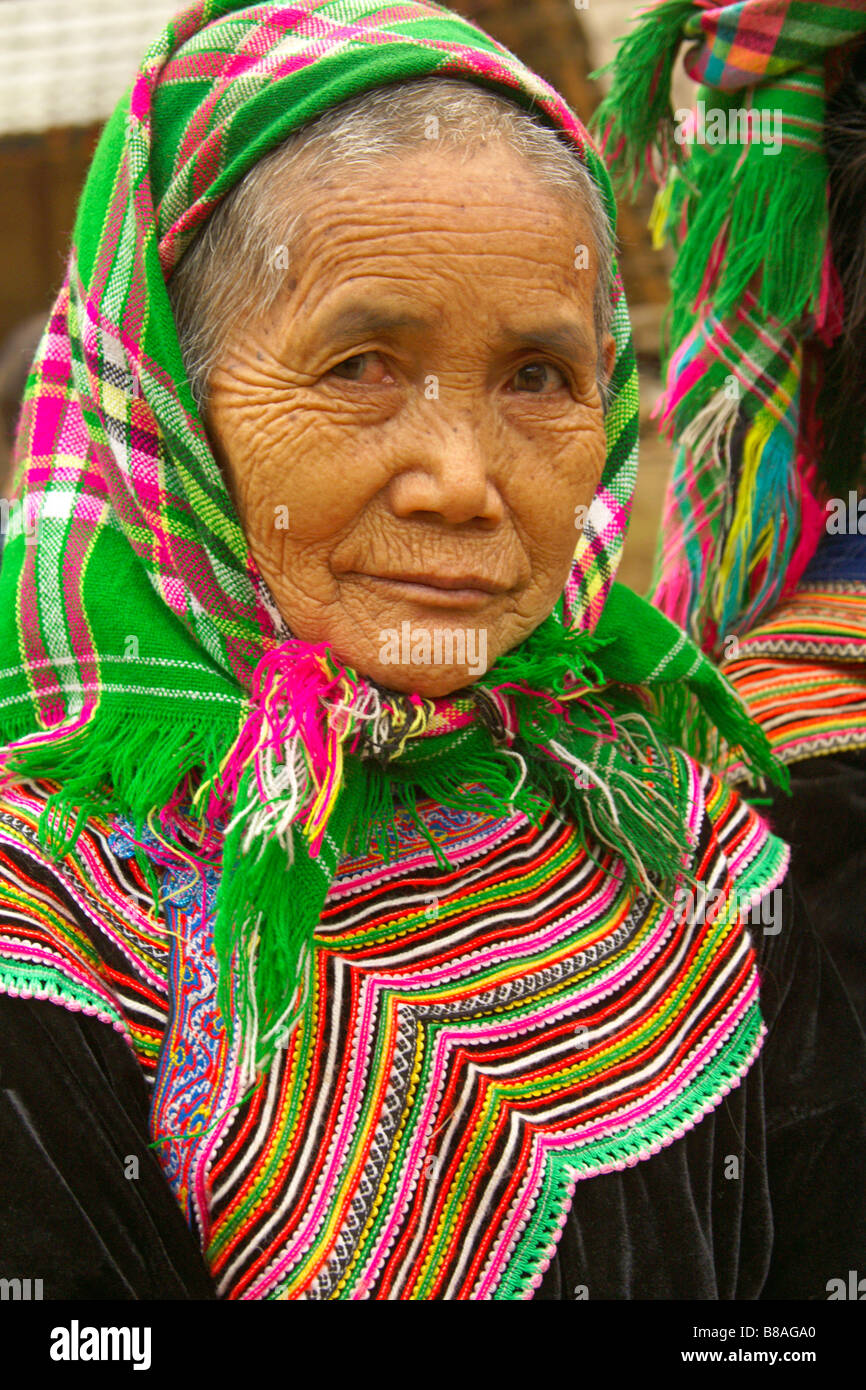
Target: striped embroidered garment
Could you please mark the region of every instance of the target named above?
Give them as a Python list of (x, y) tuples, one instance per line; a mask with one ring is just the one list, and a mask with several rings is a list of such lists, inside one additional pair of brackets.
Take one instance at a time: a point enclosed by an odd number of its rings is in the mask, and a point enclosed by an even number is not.
[(203, 888), (182, 865), (164, 874), (165, 914), (160, 920), (134, 854), (131, 826), (92, 818), (69, 859), (54, 865), (39, 843), (36, 826), (52, 784), (21, 784), (0, 802), (3, 970), (7, 992), (87, 1011), (119, 1031), (132, 1047), (150, 1086), (150, 1125), (165, 1174), (225, 1299), (529, 1299), (551, 1263), (576, 1183), (650, 1159), (716, 1108), (749, 1068), (764, 1038), (753, 949), (741, 916), (786, 876), (787, 849), (728, 787), (680, 754), (675, 773), (687, 786), (694, 849), (689, 870), (710, 894), (724, 892), (728, 906), (715, 914), (679, 913), (628, 888), (615, 859), (591, 859), (573, 827), (551, 814), (535, 828), (520, 814), (503, 820), (427, 804), (422, 815), (453, 864), (443, 871), (409, 818), (399, 824), (396, 861), (386, 866), (375, 854), (341, 862), (318, 929), (311, 1010), (287, 1049), (240, 1104), (241, 1069), (216, 1008), (212, 928), (215, 876)]
[[(739, 641), (738, 652), (723, 664), (726, 673), (769, 738), (776, 757), (788, 764), (824, 754), (866, 747), (866, 583), (804, 583), (766, 619)], [(729, 774), (736, 780), (747, 780), (745, 769), (734, 761)]]

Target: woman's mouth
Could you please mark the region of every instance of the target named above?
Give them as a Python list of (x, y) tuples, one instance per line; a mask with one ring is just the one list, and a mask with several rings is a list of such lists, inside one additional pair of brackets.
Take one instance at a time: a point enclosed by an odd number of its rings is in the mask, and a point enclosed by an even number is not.
[(509, 587), (476, 574), (451, 575), (402, 573), (380, 575), (358, 572), (349, 577), (367, 581), (390, 590), (396, 598), (422, 603), (428, 606), (447, 608), (472, 609), (489, 603), (492, 598), (508, 592)]

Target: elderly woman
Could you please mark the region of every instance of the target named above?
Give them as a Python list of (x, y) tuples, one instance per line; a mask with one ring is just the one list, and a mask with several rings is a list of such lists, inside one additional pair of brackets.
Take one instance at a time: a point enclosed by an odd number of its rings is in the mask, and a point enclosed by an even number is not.
[(205, 0), (179, 16), (155, 45), (103, 135), (80, 205), (68, 273), (33, 366), (18, 438), (21, 483), (2, 572), (0, 703), (5, 742), (2, 814), (2, 1274), (42, 1277), (45, 1296), (244, 1299), (823, 1298), (862, 1252), (866, 1207), (856, 1174), (866, 1115), (864, 1042), (786, 883), (787, 847), (695, 756), (734, 746), (758, 772), (774, 772), (765, 743), (722, 678), (676, 626), (613, 581), (635, 476), (638, 396), (627, 311), (612, 251), (614, 209), (606, 174), (581, 125), (555, 92), (488, 37), (439, 5), (348, 0), (251, 7)]

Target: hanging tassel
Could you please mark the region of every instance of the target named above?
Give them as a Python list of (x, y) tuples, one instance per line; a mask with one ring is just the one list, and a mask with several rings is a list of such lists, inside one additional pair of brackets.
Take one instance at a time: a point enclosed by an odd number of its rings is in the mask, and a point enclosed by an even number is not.
[[(288, 851), (284, 839), (263, 831), (250, 840), (240, 817), (228, 830), (224, 839), (222, 869), (215, 910), (214, 947), (219, 965), (217, 1004), (228, 1028), (237, 1030), (256, 1068), (264, 1069), (287, 1040), (305, 1002), (315, 932), (356, 809), (359, 787), (357, 778), (346, 781), (330, 819), (329, 828), (314, 857), (298, 825), (290, 827), (292, 843)], [(241, 793), (246, 796), (255, 780), (254, 769), (248, 770)]]
[[(655, 235), (669, 234), (678, 254), (671, 278), (673, 303), (673, 342), (683, 341), (701, 304), (711, 300), (715, 318), (726, 319), (740, 303), (748, 287), (756, 294), (761, 314), (792, 327), (808, 316), (817, 316), (826, 297), (825, 248), (828, 236), (827, 167), (821, 136), (825, 107), (823, 70), (804, 70), (749, 93), (748, 118), (756, 131), (768, 130), (768, 121), (779, 144), (774, 154), (763, 140), (690, 146), (685, 172), (672, 178), (665, 202), (656, 208)], [(743, 93), (723, 93), (701, 86), (697, 99), (707, 110), (720, 112), (727, 127), (741, 119)]]
[(745, 632), (752, 626), (757, 614), (766, 607), (770, 594), (780, 594), (799, 527), (799, 492), (792, 441), (788, 429), (767, 411), (759, 412), (743, 440), (741, 466), (736, 488), (734, 512), (727, 530), (712, 592), (711, 609), (721, 633)]
[(354, 673), (338, 665), (326, 644), (310, 645), (292, 639), (267, 653), (254, 672), (247, 717), (219, 772), (200, 787), (196, 800), (209, 824), (215, 823), (231, 812), (230, 831), (245, 825), (243, 848), (247, 854), (252, 844), (275, 837), (290, 856), (294, 849), (290, 828), (299, 821), (314, 855), (321, 844), (343, 784), (343, 746), (365, 721), (375, 720), (381, 709), (374, 691), (361, 685)]
[[(696, 7), (690, 0), (665, 0), (642, 15), (633, 29), (620, 40), (615, 60), (590, 75), (595, 79), (612, 72), (611, 90), (593, 115), (592, 128), (599, 133), (605, 157), (617, 186), (634, 189), (645, 172), (662, 182), (671, 164), (681, 160), (682, 154), (674, 139), (674, 122), (670, 99), (672, 76), (686, 21), (695, 13)], [(660, 170), (654, 170), (650, 156), (651, 149), (658, 153), (661, 164)]]
[[(647, 696), (656, 708), (668, 713), (659, 731), (665, 742), (672, 743), (700, 759), (706, 750), (707, 720), (715, 729), (728, 750), (741, 751), (744, 762), (756, 780), (767, 778), (784, 787), (788, 784), (789, 772), (774, 756), (765, 733), (752, 719), (742, 699), (712, 661), (659, 610), (646, 605), (640, 597), (621, 584), (613, 585), (596, 635), (605, 637), (608, 629), (618, 635), (605, 654), (604, 668), (607, 681), (640, 687), (630, 698), (640, 706)], [(688, 703), (678, 706), (678, 686), (685, 686), (690, 696)], [(634, 679), (643, 666), (644, 670), (639, 680)]]

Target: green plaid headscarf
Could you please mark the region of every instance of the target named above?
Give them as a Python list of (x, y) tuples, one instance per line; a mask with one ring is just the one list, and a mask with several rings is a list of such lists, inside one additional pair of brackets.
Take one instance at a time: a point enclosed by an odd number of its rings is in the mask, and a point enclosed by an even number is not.
[[(386, 849), (396, 794), (411, 809), (420, 795), (466, 806), (465, 782), (484, 784), (473, 804), (537, 814), (553, 800), (597, 842), (612, 845), (645, 886), (672, 878), (686, 850), (684, 793), (659, 740), (724, 738), (769, 771), (768, 748), (730, 689), (679, 630), (622, 586), (611, 588), (626, 529), (637, 462), (638, 391), (627, 309), (618, 272), (613, 293), (616, 362), (607, 417), (607, 460), (565, 591), (550, 618), (473, 687), (447, 700), (423, 700), (376, 689), (322, 646), (281, 640), (271, 619), (276, 607), (258, 572), (190, 392), (165, 286), (179, 259), (221, 199), (254, 164), (300, 126), (363, 91), (432, 74), (455, 77), (507, 95), (563, 133), (601, 188), (612, 224), (616, 213), (607, 175), (581, 124), (555, 91), (475, 27), (438, 4), (335, 0), (244, 7), (226, 0), (198, 0), (161, 33), (104, 130), (81, 199), (65, 278), (30, 372), (17, 441), (17, 488), (0, 579), (0, 730), (8, 775), (48, 777), (58, 784), (40, 829), (60, 854), (96, 806), (172, 831), (191, 803), (200, 829), (200, 855), (221, 867), (216, 929), (223, 1001), (231, 969), (242, 974), (251, 1036), (263, 1064), (286, 1026), (325, 896), (343, 849), (375, 832)], [(621, 711), (630, 710), (629, 737), (620, 743), (609, 732)], [(591, 693), (572, 722), (565, 704)]]
[[(826, 457), (821, 436), (823, 352), (840, 333), (844, 305), (829, 238), (828, 170), (823, 141), (827, 86), (847, 46), (866, 36), (866, 0), (744, 0), (728, 3), (656, 0), (620, 42), (609, 95), (595, 114), (607, 159), (617, 181), (634, 187), (646, 171), (662, 184), (652, 221), (657, 240), (669, 237), (677, 252), (666, 355), (666, 391), (658, 411), (675, 449), (652, 590), (653, 600), (709, 651), (721, 652), (729, 635), (746, 631), (796, 584), (816, 548), (824, 526), (823, 493), (835, 487), (847, 492), (862, 464), (865, 432), (852, 421), (847, 459)], [(686, 42), (685, 71), (700, 84), (691, 121), (671, 109), (672, 70), (682, 43)]]

